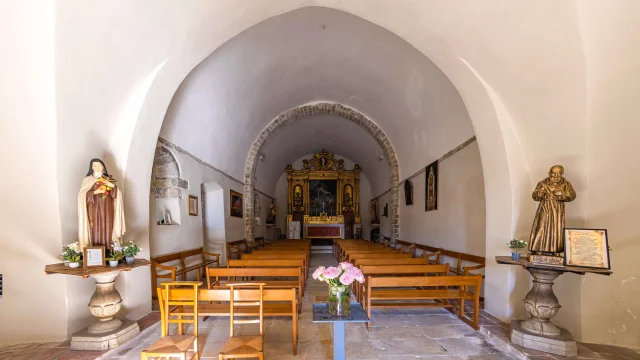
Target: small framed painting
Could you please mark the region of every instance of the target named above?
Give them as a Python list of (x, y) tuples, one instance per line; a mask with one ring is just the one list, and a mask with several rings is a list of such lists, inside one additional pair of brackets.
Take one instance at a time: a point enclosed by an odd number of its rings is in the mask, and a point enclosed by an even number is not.
[(188, 199), (188, 214), (191, 216), (198, 216), (198, 197), (189, 194)]
[(243, 216), (243, 195), (240, 193), (230, 190), (230, 216), (234, 217), (238, 217), (242, 218)]
[(432, 163), (426, 167), (426, 181), (425, 204), (425, 211), (430, 211), (437, 210), (438, 202), (438, 162), (437, 160)]
[(105, 266), (105, 246), (98, 246), (96, 247), (85, 247), (83, 251), (83, 268), (96, 267), (101, 267)]
[(565, 265), (571, 266), (592, 268), (611, 269), (609, 258), (609, 249), (606, 229), (592, 229), (570, 228), (564, 228), (564, 235)]

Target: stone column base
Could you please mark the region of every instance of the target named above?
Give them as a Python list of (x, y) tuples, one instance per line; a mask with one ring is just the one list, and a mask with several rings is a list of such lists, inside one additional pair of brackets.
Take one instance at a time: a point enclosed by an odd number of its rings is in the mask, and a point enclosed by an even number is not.
[(525, 348), (531, 349), (554, 354), (569, 357), (577, 356), (577, 343), (569, 332), (563, 328), (557, 328), (560, 330), (560, 334), (556, 336), (548, 336), (532, 334), (521, 327), (522, 320), (515, 320), (511, 322), (511, 341), (516, 344)]
[(104, 351), (113, 349), (123, 344), (141, 332), (136, 321), (125, 321), (123, 326), (109, 332), (98, 334), (91, 334), (87, 328), (72, 335), (70, 350)]

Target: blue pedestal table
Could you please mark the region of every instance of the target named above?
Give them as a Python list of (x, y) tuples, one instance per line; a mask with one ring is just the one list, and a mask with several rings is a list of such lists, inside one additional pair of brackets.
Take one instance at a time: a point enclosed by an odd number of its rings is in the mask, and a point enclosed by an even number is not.
[(317, 303), (313, 305), (313, 323), (323, 323), (332, 322), (334, 330), (333, 343), (333, 360), (346, 360), (346, 346), (345, 323), (350, 322), (369, 322), (370, 320), (360, 304), (355, 302), (350, 304), (351, 311), (349, 316), (345, 316), (339, 317), (328, 314), (328, 308), (326, 303)]

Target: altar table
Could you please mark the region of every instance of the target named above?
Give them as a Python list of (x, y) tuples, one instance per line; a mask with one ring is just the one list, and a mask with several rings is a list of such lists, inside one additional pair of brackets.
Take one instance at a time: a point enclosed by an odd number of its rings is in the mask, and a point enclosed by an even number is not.
[[(351, 311), (349, 316), (336, 317), (338, 316), (329, 315), (326, 303), (319, 303), (313, 304), (313, 322), (315, 323), (332, 322), (334, 330), (333, 343), (333, 360), (346, 360), (346, 345), (345, 322), (369, 322), (370, 320), (360, 304), (354, 301), (350, 306)], [(317, 302), (319, 297), (315, 298)]]

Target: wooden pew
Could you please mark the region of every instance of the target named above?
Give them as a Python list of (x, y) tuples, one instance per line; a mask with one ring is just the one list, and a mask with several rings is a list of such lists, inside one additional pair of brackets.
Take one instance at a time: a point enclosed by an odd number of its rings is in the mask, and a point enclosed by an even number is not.
[(304, 288), (302, 285), (302, 277), (299, 268), (262, 268), (207, 268), (207, 288), (212, 288), (219, 287), (229, 283), (241, 282), (233, 278), (244, 278), (248, 277), (255, 278), (275, 278), (288, 277), (295, 278), (295, 280), (275, 280), (271, 279), (267, 280), (241, 280), (245, 283), (250, 282), (260, 282), (268, 284), (264, 288), (297, 288), (301, 300), (304, 295)]
[(302, 259), (295, 259), (291, 260), (229, 260), (227, 263), (227, 267), (232, 268), (241, 268), (245, 267), (250, 268), (262, 268), (266, 267), (285, 268), (298, 268), (300, 271), (300, 277), (302, 280), (302, 287), (304, 290), (305, 286), (306, 277), (304, 271), (304, 263)]
[(242, 240), (238, 240), (226, 242), (227, 260), (231, 259), (231, 256), (235, 254), (239, 259), (242, 254), (249, 253), (250, 249), (249, 250), (249, 245), (245, 239), (240, 239)]
[(376, 265), (380, 266), (397, 265), (428, 265), (428, 258), (415, 258), (401, 257), (399, 258), (358, 258), (354, 259), (354, 264), (357, 268), (363, 265)]
[(260, 253), (246, 254), (242, 254), (242, 260), (285, 260), (302, 259), (303, 263), (305, 276), (308, 277), (308, 265), (309, 267), (308, 256), (305, 254), (298, 253), (276, 252), (270, 253)]
[[(366, 311), (370, 318), (372, 307), (442, 307), (455, 308), (454, 304), (448, 302), (448, 300), (459, 300), (458, 317), (476, 330), (480, 329), (478, 319), (480, 298), (478, 289), (481, 287), (482, 279), (481, 275), (474, 276), (439, 276), (405, 277), (380, 277), (368, 276), (366, 292)], [(468, 318), (464, 313), (464, 300), (470, 300), (474, 302), (474, 309), (473, 318)], [(412, 302), (404, 303), (388, 302), (397, 300), (444, 300), (444, 302), (426, 303), (418, 303)], [(447, 289), (414, 289), (421, 287), (443, 287)], [(470, 285), (476, 289), (473, 293), (467, 290)], [(373, 301), (382, 301), (377, 304)], [(367, 323), (368, 329), (371, 324)]]
[[(150, 258), (151, 264), (151, 273), (152, 289), (158, 286), (157, 279), (169, 279), (176, 282), (178, 275), (184, 281), (188, 272), (197, 271), (196, 275), (198, 282), (204, 276), (205, 268), (215, 263), (219, 267), (219, 258), (220, 254), (211, 253), (204, 251), (204, 247), (193, 249), (156, 256)], [(175, 263), (179, 261), (179, 265), (164, 265), (171, 262)], [(207, 259), (206, 256), (211, 256), (216, 259)], [(202, 269), (202, 275), (200, 271)]]
[(402, 258), (407, 259), (411, 258), (411, 254), (405, 253), (399, 253), (358, 253), (350, 254), (350, 259), (349, 261), (353, 263), (357, 259), (365, 258), (370, 259), (385, 259)]
[(362, 303), (362, 304), (366, 311), (366, 300), (367, 294), (366, 292), (367, 282), (370, 277), (385, 276), (419, 276), (442, 275), (447, 275), (449, 268), (449, 264), (444, 264), (440, 265), (385, 265), (381, 266), (377, 265), (364, 265), (359, 267), (365, 277), (365, 283), (361, 284), (356, 284), (355, 291), (357, 300)]
[[(263, 292), (263, 312), (265, 316), (284, 317), (291, 317), (292, 323), (293, 356), (297, 354), (298, 332), (298, 311), (299, 305), (297, 301), (296, 289), (292, 288), (286, 289), (278, 289), (266, 288)], [(210, 302), (198, 304), (198, 316), (205, 318), (215, 316), (229, 317), (230, 307), (230, 289), (200, 289), (198, 293), (199, 302)], [(234, 298), (247, 301), (259, 301), (259, 289), (234, 289)], [(253, 307), (241, 306), (234, 309), (234, 316), (255, 316), (259, 311), (258, 306)], [(193, 313), (193, 309), (185, 306), (178, 306), (169, 310), (171, 316), (177, 316), (179, 319)], [(190, 295), (187, 289), (171, 289), (169, 295), (172, 300), (188, 300)], [(161, 314), (161, 319), (165, 318), (164, 313), (165, 309), (164, 302), (165, 296), (163, 288), (157, 288), (159, 303)], [(182, 326), (178, 326), (179, 334), (183, 333)], [(166, 322), (160, 322), (163, 330), (166, 326)]]

